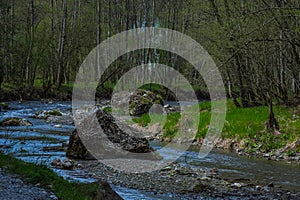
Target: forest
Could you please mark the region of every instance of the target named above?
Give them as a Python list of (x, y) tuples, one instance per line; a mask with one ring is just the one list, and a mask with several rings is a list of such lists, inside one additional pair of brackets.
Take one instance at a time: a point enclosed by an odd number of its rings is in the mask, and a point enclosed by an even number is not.
[[(300, 89), (300, 29), (299, 18), (300, 12), (299, 1), (265, 0), (206, 0), (202, 1), (190, 0), (181, 1), (177, 0), (87, 0), (29, 0), (25, 2), (13, 0), (1, 0), (0, 5), (1, 56), (0, 69), (0, 85), (2, 89), (31, 93), (36, 90), (40, 91), (42, 98), (53, 91), (60, 91), (62, 87), (71, 87), (80, 65), (91, 50), (104, 40), (120, 32), (135, 28), (154, 26), (178, 31), (191, 37), (204, 47), (212, 57), (222, 74), (228, 97), (239, 107), (248, 107), (268, 104), (272, 101), (281, 104), (292, 105), (299, 101)], [(199, 94), (199, 98), (207, 98), (205, 86), (201, 77), (185, 60), (169, 52), (159, 51), (159, 57), (155, 56), (153, 49), (145, 49), (128, 53), (115, 61), (100, 82), (99, 86), (111, 91), (115, 82), (129, 69), (142, 63), (156, 62), (168, 65), (179, 71), (187, 78)]]
[[(158, 199), (300, 199), (299, 175), (300, 149), (300, 0), (295, 0), (0, 0), (0, 198), (17, 199)], [(107, 43), (106, 50), (113, 51), (118, 48), (110, 43), (119, 33), (140, 32), (159, 29), (182, 34), (204, 48), (206, 54), (193, 54), (196, 45), (187, 50), (171, 37), (165, 45), (186, 50), (182, 55), (158, 47), (130, 49), (116, 59), (101, 73), (98, 56), (88, 60), (89, 56), (99, 44)], [(212, 59), (217, 68), (211, 68), (203, 74), (191, 61), (183, 56), (188, 54), (196, 60), (206, 56)], [(164, 85), (145, 81), (146, 77), (151, 79), (155, 73), (175, 88), (176, 92)], [(219, 84), (205, 78), (219, 70), (225, 87), (218, 90)], [(131, 84), (139, 85), (132, 92), (116, 91), (119, 86), (127, 86)], [(136, 42), (143, 47), (143, 42), (134, 36), (134, 42), (125, 40), (126, 45)], [(141, 66), (139, 73), (124, 78), (128, 73)], [(82, 69), (83, 65), (92, 68), (92, 78), (88, 70)], [(189, 96), (191, 87), (195, 94), (195, 101)], [(211, 87), (216, 87), (217, 95), (211, 95)], [(81, 82), (77, 83), (78, 74), (84, 75)], [(182, 87), (177, 87), (185, 77), (186, 81)], [(184, 102), (179, 99), (179, 93), (185, 97)], [(114, 56), (109, 55), (102, 60), (109, 60)], [(182, 76), (170, 76), (175, 71)]]

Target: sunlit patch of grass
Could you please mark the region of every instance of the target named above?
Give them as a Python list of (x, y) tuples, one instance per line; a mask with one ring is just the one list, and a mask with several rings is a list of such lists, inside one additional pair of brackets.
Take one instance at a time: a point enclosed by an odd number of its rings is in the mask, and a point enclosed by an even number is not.
[[(274, 106), (273, 110), (278, 121), (280, 128), (278, 135), (268, 132), (265, 127), (269, 114), (269, 108), (266, 106), (262, 106), (247, 108), (239, 108), (235, 106), (231, 100), (227, 100), (227, 109), (226, 118), (222, 132), (222, 137), (240, 140), (244, 139), (247, 145), (253, 150), (268, 151), (272, 149), (278, 149), (283, 147), (288, 143), (300, 138), (300, 116), (295, 114), (294, 108), (290, 108), (283, 106)], [(211, 102), (202, 102), (198, 105), (194, 105), (186, 108), (185, 112), (188, 113), (189, 119), (194, 119), (197, 113), (195, 111), (199, 110), (200, 114), (198, 128), (196, 136), (198, 138), (204, 138), (207, 133), (210, 124), (211, 116)], [(179, 128), (179, 118), (182, 117), (179, 113), (170, 113), (168, 116), (163, 129), (163, 136), (166, 137), (171, 138), (175, 135)], [(134, 122), (141, 124), (145, 126), (151, 122), (149, 115), (145, 115), (134, 120)], [(189, 128), (196, 129), (196, 122), (192, 121)], [(159, 115), (154, 115), (155, 119), (159, 120)], [(300, 148), (295, 151), (299, 152)], [(297, 113), (300, 113), (298, 110)]]

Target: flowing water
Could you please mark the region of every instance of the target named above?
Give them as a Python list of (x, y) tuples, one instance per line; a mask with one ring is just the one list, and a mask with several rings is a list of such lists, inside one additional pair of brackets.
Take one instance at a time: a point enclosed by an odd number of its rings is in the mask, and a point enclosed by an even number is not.
[[(17, 102), (9, 102), (11, 110), (4, 112), (0, 112), (0, 120), (9, 117), (22, 117), (30, 120), (34, 126), (24, 127), (0, 127), (0, 146), (1, 150), (18, 158), (27, 162), (40, 163), (50, 166), (51, 161), (57, 158), (62, 160), (66, 158), (65, 153), (60, 147), (67, 145), (70, 133), (76, 128), (72, 125), (63, 124), (63, 127), (57, 127), (55, 123), (47, 123), (45, 120), (28, 118), (38, 111), (58, 109), (63, 113), (68, 114), (71, 112), (71, 102), (57, 102), (53, 104), (45, 104), (39, 101), (27, 101), (20, 104)], [(183, 154), (177, 161), (183, 165), (208, 169), (217, 168), (221, 176), (226, 179), (254, 183), (265, 185), (271, 183), (286, 189), (300, 191), (300, 166), (281, 162), (268, 161), (264, 159), (251, 158), (241, 157), (233, 153), (219, 150), (215, 150), (209, 154), (209, 156), (203, 159), (198, 158), (198, 147), (193, 147), (186, 151), (181, 153)], [(124, 199), (170, 199), (172, 194), (153, 195), (152, 193), (111, 185)], [(52, 168), (57, 173), (67, 179), (85, 182), (93, 182), (94, 180), (81, 170), (63, 170)], [(166, 159), (173, 154), (177, 154), (179, 150), (175, 148), (163, 148), (161, 155)], [(165, 145), (158, 142), (151, 142), (152, 146), (157, 149)]]

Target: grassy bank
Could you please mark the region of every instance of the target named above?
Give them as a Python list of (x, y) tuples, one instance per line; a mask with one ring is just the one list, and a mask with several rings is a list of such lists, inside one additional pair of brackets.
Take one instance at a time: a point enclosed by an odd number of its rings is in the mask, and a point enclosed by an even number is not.
[(9, 173), (18, 174), (24, 180), (28, 183), (35, 184), (39, 183), (42, 187), (53, 191), (58, 198), (68, 200), (66, 199), (72, 200), (76, 199), (80, 200), (85, 199), (101, 199), (101, 198), (105, 192), (103, 188), (99, 184), (95, 183), (88, 184), (69, 182), (65, 180), (61, 177), (57, 175), (51, 170), (45, 166), (41, 165), (37, 165), (30, 163), (26, 163), (7, 155), (0, 154), (0, 167), (7, 169)]
[[(269, 152), (275, 149), (283, 148), (287, 145), (300, 138), (300, 107), (290, 108), (283, 106), (274, 106), (274, 112), (279, 124), (280, 128), (279, 132), (273, 133), (266, 130), (265, 125), (268, 119), (269, 111), (268, 106), (263, 106), (247, 108), (236, 108), (231, 101), (228, 101), (227, 106), (227, 112), (225, 124), (222, 133), (222, 139), (233, 139), (239, 142), (243, 140), (243, 147), (245, 147), (250, 154), (253, 151)], [(172, 138), (180, 126), (178, 123), (180, 117), (180, 113), (170, 113), (167, 117), (157, 114), (151, 114), (151, 117), (147, 114), (133, 120), (135, 122), (143, 126), (157, 123), (166, 120), (163, 129), (163, 138)], [(196, 136), (199, 140), (204, 137), (208, 130), (211, 114), (211, 106), (210, 102), (203, 102), (197, 105), (187, 108), (187, 112), (193, 115), (194, 111), (199, 108), (200, 112), (198, 131)], [(289, 150), (288, 154), (292, 155), (294, 153), (300, 152), (300, 146), (296, 144), (293, 148)], [(189, 126), (192, 130), (197, 130), (196, 123), (191, 122)]]

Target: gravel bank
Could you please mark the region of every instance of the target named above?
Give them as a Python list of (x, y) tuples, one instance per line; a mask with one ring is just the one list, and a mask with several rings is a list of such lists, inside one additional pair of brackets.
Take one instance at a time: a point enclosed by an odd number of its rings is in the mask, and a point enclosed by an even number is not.
[(44, 189), (37, 186), (31, 185), (26, 183), (22, 180), (16, 175), (8, 174), (5, 169), (1, 168), (0, 169), (0, 199), (3, 200), (34, 200), (38, 199), (49, 200), (54, 200), (59, 199), (51, 192), (47, 191)]

